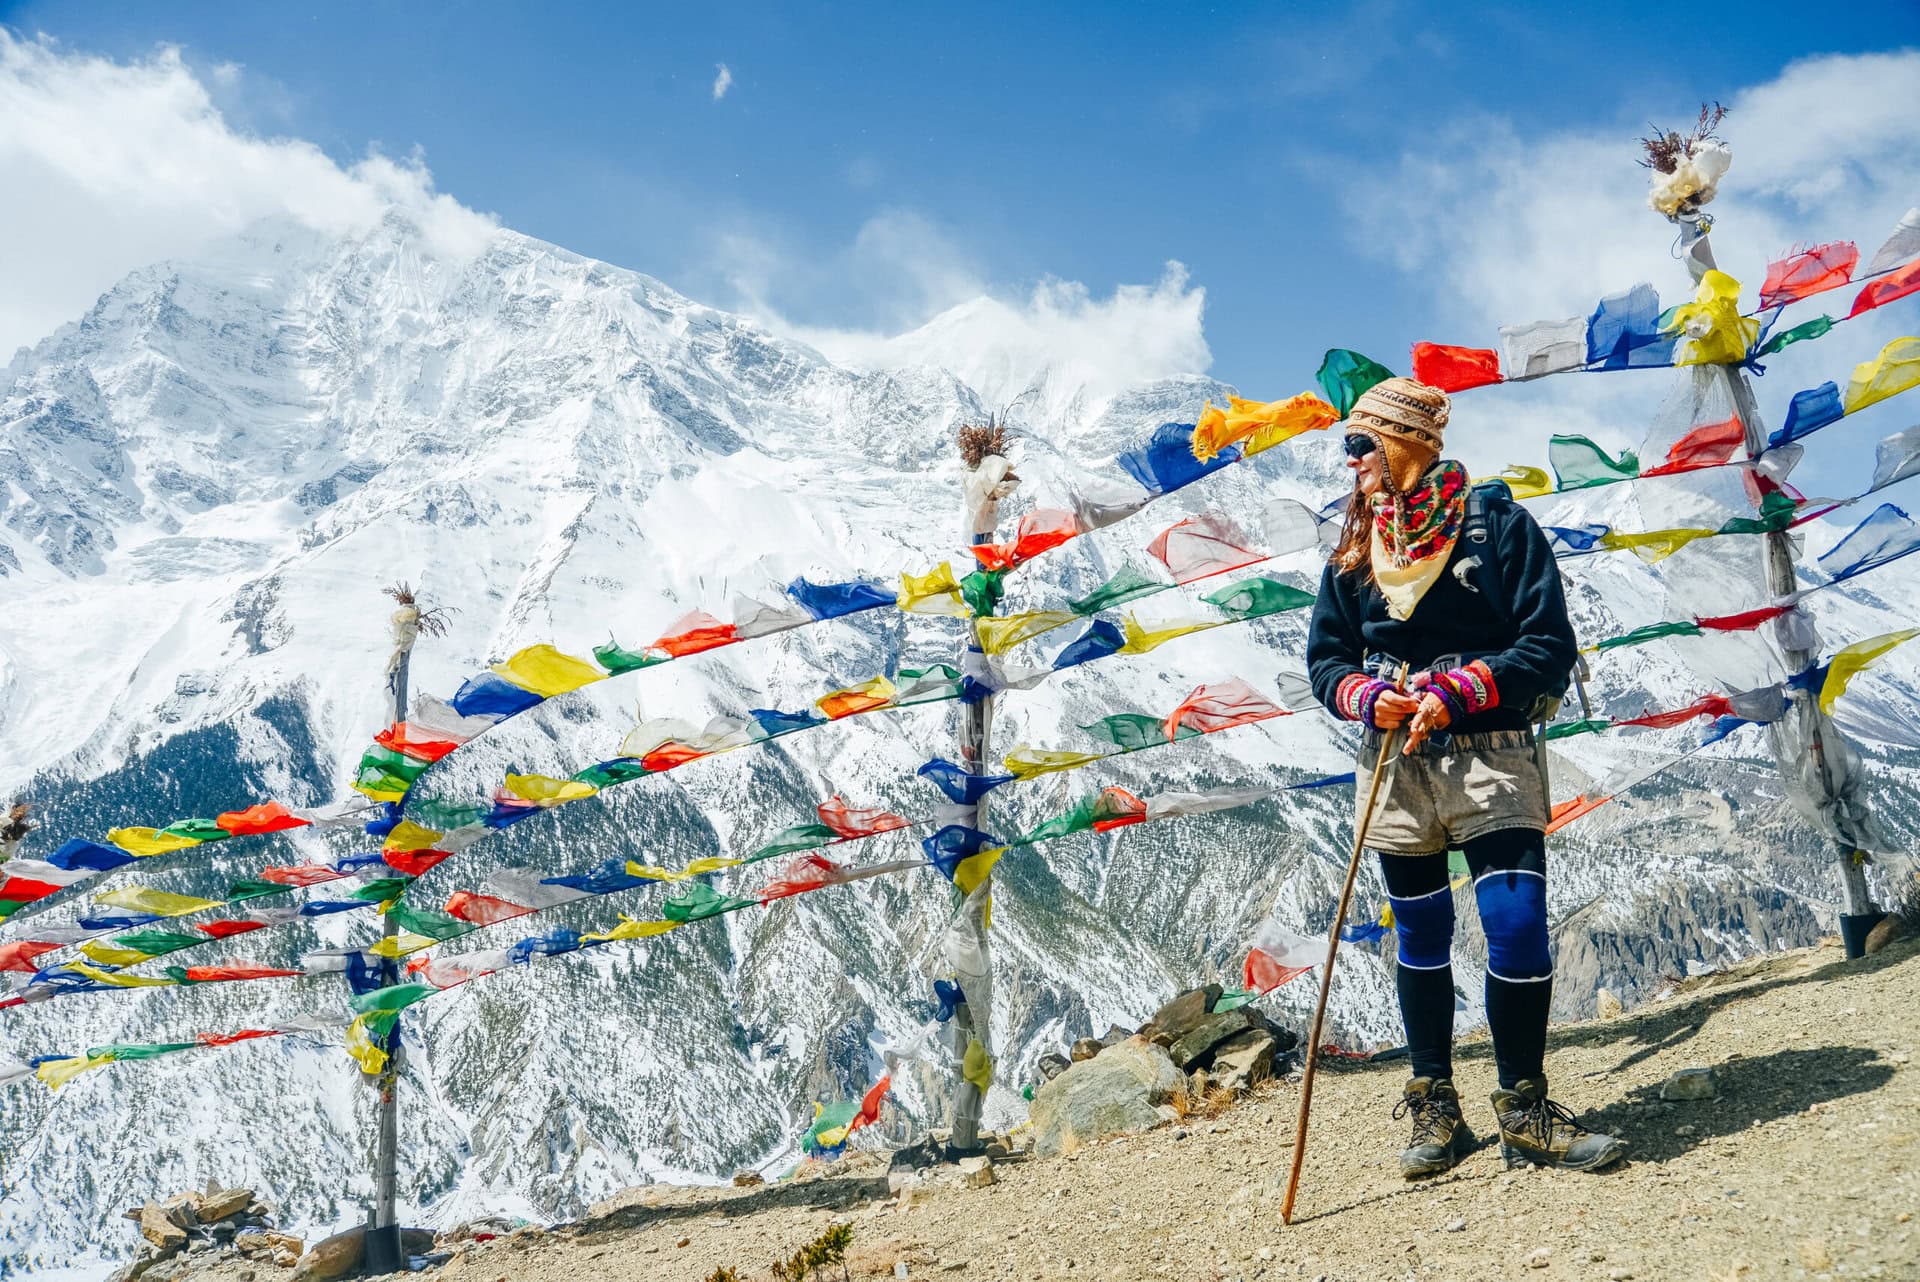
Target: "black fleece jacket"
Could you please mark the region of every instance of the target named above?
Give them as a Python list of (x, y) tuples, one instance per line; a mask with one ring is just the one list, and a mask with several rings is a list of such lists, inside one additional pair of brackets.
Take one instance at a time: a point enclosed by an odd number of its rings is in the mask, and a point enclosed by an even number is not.
[[(1409, 674), (1429, 669), (1436, 658), (1458, 654), (1487, 663), (1498, 692), (1498, 705), (1448, 728), (1455, 734), (1525, 728), (1525, 711), (1542, 693), (1561, 694), (1578, 659), (1578, 646), (1567, 612), (1558, 567), (1545, 534), (1519, 503), (1491, 496), (1486, 500), (1488, 541), (1474, 546), (1462, 535), (1452, 551), (1449, 565), (1405, 621), (1391, 619), (1383, 596), (1363, 569), (1343, 574), (1327, 562), (1308, 631), (1307, 669), (1316, 697), (1337, 715), (1336, 692), (1343, 679), (1361, 668), (1363, 656), (1383, 654), (1410, 663)], [(1484, 598), (1497, 584), (1505, 609)], [(1462, 564), (1477, 554), (1481, 566), (1462, 571)], [(1485, 572), (1490, 561), (1497, 574)]]

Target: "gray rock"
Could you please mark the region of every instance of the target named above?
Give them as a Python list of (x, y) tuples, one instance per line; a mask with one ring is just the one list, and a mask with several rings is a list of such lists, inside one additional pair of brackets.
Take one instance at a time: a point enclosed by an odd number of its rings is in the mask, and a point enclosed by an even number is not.
[(1218, 1044), (1248, 1029), (1251, 1018), (1244, 1007), (1232, 1011), (1211, 1013), (1173, 1042), (1167, 1050), (1173, 1062), (1182, 1069), (1210, 1066), (1212, 1052)]
[(1111, 1025), (1106, 1033), (1098, 1039), (1103, 1048), (1116, 1045), (1135, 1035), (1134, 1030), (1116, 1025)]
[(1070, 1067), (1073, 1061), (1058, 1052), (1048, 1052), (1040, 1057), (1037, 1066), (1043, 1081), (1050, 1081)]
[(1095, 1039), (1089, 1037), (1076, 1040), (1070, 1048), (1070, 1058), (1075, 1063), (1085, 1062), (1097, 1056), (1105, 1047)]
[(1596, 1002), (1597, 1017), (1601, 1019), (1616, 1019), (1624, 1013), (1624, 1007), (1620, 999), (1609, 990), (1603, 987), (1597, 991)]
[(1876, 954), (1889, 945), (1911, 933), (1905, 920), (1899, 913), (1890, 913), (1878, 923), (1869, 932), (1863, 943), (1863, 950), (1866, 955)]
[(1165, 1046), (1170, 1045), (1188, 1032), (1211, 1012), (1214, 1003), (1218, 1001), (1223, 989), (1217, 984), (1210, 984), (1203, 987), (1186, 990), (1165, 1003), (1141, 1029), (1141, 1034)]
[(997, 1182), (997, 1176), (991, 1159), (985, 1156), (963, 1158), (958, 1164), (959, 1180), (963, 1187), (972, 1188), (984, 1188)]
[(1212, 1051), (1212, 1077), (1221, 1086), (1230, 1090), (1245, 1090), (1271, 1077), (1277, 1046), (1274, 1036), (1265, 1028), (1249, 1028), (1219, 1043)]
[(1684, 1069), (1672, 1075), (1662, 1083), (1659, 1093), (1661, 1099), (1667, 1101), (1692, 1101), (1712, 1099), (1718, 1094), (1718, 1080), (1716, 1071), (1709, 1067)]
[(1162, 1121), (1158, 1108), (1185, 1092), (1186, 1080), (1165, 1050), (1137, 1036), (1109, 1049), (1096, 1058), (1080, 1062), (1036, 1090), (1030, 1110), (1036, 1156), (1053, 1156), (1067, 1153), (1103, 1136), (1148, 1130)]

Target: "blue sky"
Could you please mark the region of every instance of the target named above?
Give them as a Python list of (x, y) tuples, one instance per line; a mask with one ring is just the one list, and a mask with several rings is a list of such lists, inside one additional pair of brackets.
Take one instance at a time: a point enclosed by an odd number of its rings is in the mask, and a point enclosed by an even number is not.
[[(69, 52), (133, 61), (174, 43), (236, 130), (310, 140), (345, 167), (369, 152), (421, 156), (439, 189), (523, 232), (659, 277), (703, 301), (776, 315), (797, 326), (897, 332), (976, 292), (1018, 298), (1048, 276), (1081, 282), (1096, 296), (1155, 278), (1175, 259), (1206, 294), (1205, 337), (1215, 375), (1261, 397), (1300, 390), (1327, 346), (1354, 346), (1402, 369), (1414, 338), (1493, 345), (1493, 325), (1584, 311), (1601, 290), (1650, 278), (1677, 298), (1685, 276), (1665, 257), (1671, 230), (1636, 202), (1635, 137), (1649, 119), (1683, 121), (1701, 99), (1763, 94), (1794, 63), (1839, 54), (1828, 83), (1848, 86), (1844, 57), (1888, 49), (1913, 23), (1912, 3), (1848, 5), (1843, 21), (1813, 22), (1805, 5), (1744, 5), (1738, 21), (1704, 20), (1695, 39), (1675, 11), (1647, 6), (1257, 6), (328, 4), (323, 5), (92, 3), (0, 4), (0, 19), (22, 37), (45, 32)], [(1722, 264), (1756, 284), (1764, 259), (1795, 239), (1858, 238), (1867, 254), (1920, 187), (1885, 178), (1883, 147), (1846, 170), (1862, 192), (1754, 190), (1755, 218)], [(1557, 209), (1518, 173), (1534, 149), (1624, 199)], [(1755, 144), (1738, 109), (1726, 127), (1740, 163)], [(1480, 281), (1503, 265), (1538, 289)], [(1509, 261), (1498, 250), (1506, 233), (1527, 246)], [(1605, 221), (1604, 251), (1581, 239)], [(1515, 204), (1510, 228), (1492, 198)], [(1541, 255), (1572, 262), (1543, 274)], [(715, 96), (720, 63), (732, 84)]]

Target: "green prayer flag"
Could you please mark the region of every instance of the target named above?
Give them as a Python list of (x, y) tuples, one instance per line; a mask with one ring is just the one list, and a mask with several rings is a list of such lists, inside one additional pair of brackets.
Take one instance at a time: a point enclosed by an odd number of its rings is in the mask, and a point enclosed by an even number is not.
[(838, 834), (824, 824), (814, 823), (804, 823), (791, 826), (783, 830), (747, 857), (749, 862), (802, 851), (817, 849), (838, 839)]
[(1363, 355), (1347, 349), (1331, 349), (1325, 355), (1317, 373), (1317, 379), (1329, 402), (1342, 418), (1346, 417), (1360, 396), (1375, 385), (1394, 376), (1392, 371)]
[(849, 1125), (859, 1113), (860, 1100), (848, 1100), (822, 1106), (818, 1114), (802, 1139), (803, 1149), (820, 1149), (825, 1148), (818, 1139), (823, 1133), (843, 1128)]
[(1068, 608), (1078, 615), (1090, 615), (1136, 599), (1166, 590), (1171, 584), (1135, 566), (1126, 565), (1085, 597), (1069, 603)]
[(146, 1060), (177, 1051), (195, 1049), (199, 1044), (195, 1042), (182, 1043), (117, 1044), (88, 1048), (87, 1058), (120, 1062)]
[(1451, 849), (1448, 853), (1448, 872), (1450, 877), (1456, 877), (1470, 874), (1470, 869), (1463, 851)]
[(1220, 1013), (1235, 1010), (1252, 1002), (1256, 995), (1246, 990), (1235, 989), (1223, 992), (1221, 996), (1212, 1006), (1213, 1013)]
[(616, 676), (667, 661), (670, 656), (664, 653), (643, 651), (627, 651), (611, 640), (607, 643), (593, 648), (593, 655), (603, 669)]
[(1700, 635), (1703, 629), (1691, 622), (1661, 622), (1641, 627), (1623, 635), (1606, 639), (1594, 646), (1596, 652), (1638, 645), (1666, 637)]
[(984, 617), (992, 614), (1004, 595), (1004, 583), (1005, 570), (983, 570), (974, 571), (960, 580), (959, 587), (962, 598), (975, 617)]
[(1798, 512), (1798, 504), (1784, 493), (1774, 491), (1767, 494), (1761, 503), (1759, 517), (1738, 517), (1728, 521), (1715, 533), (1722, 534), (1762, 534), (1782, 531), (1794, 520)]
[(662, 904), (662, 915), (666, 920), (686, 923), (703, 920), (757, 904), (756, 899), (721, 895), (705, 882), (692, 882)]
[(423, 983), (406, 983), (379, 988), (351, 997), (349, 1005), (356, 1015), (370, 1015), (375, 1012), (392, 1013), (396, 1014), (407, 1007), (440, 991), (432, 985)]
[(265, 896), (289, 893), (292, 888), (282, 884), (253, 879), (244, 879), (233, 884), (227, 892), (227, 901), (232, 903)]
[(444, 833), (479, 821), (489, 812), (487, 807), (458, 804), (442, 798), (430, 798), (423, 800), (409, 802), (408, 817), (424, 827)]
[(1212, 605), (1234, 620), (1243, 621), (1290, 610), (1311, 607), (1316, 599), (1315, 595), (1271, 577), (1258, 576), (1231, 584), (1203, 595), (1202, 600)]
[(411, 781), (429, 768), (430, 764), (375, 745), (365, 751), (359, 763), (360, 771), (377, 770)]
[[(1080, 728), (1124, 752), (1167, 743), (1164, 719), (1148, 714), (1129, 713), (1112, 715)], [(1183, 723), (1176, 731), (1176, 740), (1194, 737), (1202, 732)]]
[(1020, 838), (1015, 844), (1028, 845), (1076, 833), (1092, 830), (1097, 817), (1096, 808), (1099, 799), (1097, 795), (1082, 800), (1066, 813), (1046, 822)]
[(1602, 718), (1592, 718), (1563, 723), (1555, 723), (1546, 727), (1544, 734), (1545, 740), (1554, 740), (1586, 734), (1603, 732), (1611, 725), (1610, 721)]
[(1624, 450), (1618, 459), (1612, 458), (1596, 443), (1583, 435), (1555, 435), (1551, 438), (1548, 453), (1550, 466), (1555, 473), (1558, 490), (1567, 491), (1609, 484), (1636, 477), (1640, 469), (1639, 459), (1632, 450)]
[(475, 929), (473, 925), (439, 910), (411, 906), (403, 900), (395, 904), (388, 914), (400, 930), (440, 941), (468, 933)]
[(132, 949), (154, 957), (206, 942), (209, 937), (201, 934), (191, 934), (154, 929), (134, 931), (116, 937), (109, 942), (112, 947)]
[(175, 822), (161, 830), (164, 834), (186, 837), (203, 843), (222, 840), (232, 835), (220, 827), (214, 819), (188, 819)]
[(624, 758), (597, 764), (582, 770), (571, 776), (574, 780), (590, 784), (597, 788), (603, 788), (629, 782), (651, 773), (638, 758)]
[(1772, 355), (1797, 342), (1821, 337), (1830, 331), (1834, 323), (1831, 317), (1824, 315), (1801, 323), (1774, 336), (1756, 353), (1756, 357)]
[(402, 894), (406, 887), (415, 879), (408, 876), (392, 876), (369, 881), (364, 885), (351, 893), (350, 898), (366, 902), (378, 903), (393, 899)]

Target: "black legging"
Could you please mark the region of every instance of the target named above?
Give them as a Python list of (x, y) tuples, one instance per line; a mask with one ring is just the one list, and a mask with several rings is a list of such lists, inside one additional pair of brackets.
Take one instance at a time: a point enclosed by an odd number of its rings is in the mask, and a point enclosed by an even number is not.
[[(1500, 1086), (1510, 1089), (1522, 1079), (1541, 1077), (1552, 984), (1546, 934), (1544, 833), (1530, 829), (1506, 829), (1465, 842), (1461, 848), (1472, 876), (1489, 952), (1485, 999)], [(1450, 1079), (1454, 1002), (1451, 956), (1453, 912), (1446, 853), (1416, 856), (1379, 854), (1379, 860), (1395, 915), (1399, 946), (1396, 985), (1414, 1076)]]

